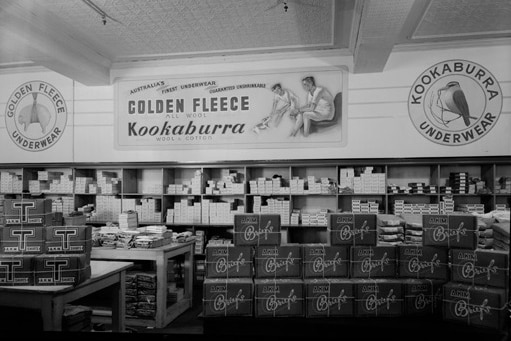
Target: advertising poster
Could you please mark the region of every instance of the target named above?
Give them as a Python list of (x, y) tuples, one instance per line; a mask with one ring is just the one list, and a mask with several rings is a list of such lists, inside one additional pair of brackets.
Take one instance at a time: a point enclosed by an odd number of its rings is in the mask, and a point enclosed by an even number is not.
[(346, 144), (347, 116), (343, 109), (346, 105), (347, 71), (338, 68), (292, 71), (278, 73), (242, 74), (182, 78), (166, 77), (155, 79), (120, 80), (116, 83), (115, 100), (115, 149), (122, 150), (187, 149), (204, 149), (297, 148), (340, 147)]

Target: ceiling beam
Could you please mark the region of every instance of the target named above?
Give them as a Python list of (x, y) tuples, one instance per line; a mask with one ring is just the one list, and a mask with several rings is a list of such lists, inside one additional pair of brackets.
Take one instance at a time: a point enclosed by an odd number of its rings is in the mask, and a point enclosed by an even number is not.
[(359, 27), (354, 29), (358, 34), (355, 45), (354, 56), (354, 62), (353, 73), (363, 73), (382, 72), (386, 64), (394, 46), (399, 40), (401, 32), (411, 11), (416, 0), (362, 0), (357, 3), (356, 10), (360, 12), (360, 16)]
[(19, 0), (6, 0), (2, 6), (0, 13), (0, 28), (8, 32), (4, 37), (10, 37), (8, 42), (20, 50), (26, 51), (31, 61), (88, 86), (110, 85), (110, 60), (80, 42), (75, 33), (62, 28), (63, 23), (46, 10), (35, 1)]

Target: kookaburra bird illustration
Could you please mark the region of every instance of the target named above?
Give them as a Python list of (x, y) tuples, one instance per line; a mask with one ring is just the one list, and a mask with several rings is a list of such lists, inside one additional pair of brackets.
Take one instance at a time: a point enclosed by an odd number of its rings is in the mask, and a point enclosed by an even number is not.
[(469, 109), (464, 92), (461, 88), (459, 82), (455, 81), (450, 81), (445, 87), (438, 89), (438, 96), (442, 102), (445, 106), (444, 110), (460, 115), (457, 118), (461, 117), (467, 127), (470, 125), (470, 119), (478, 119), (475, 117), (469, 115)]

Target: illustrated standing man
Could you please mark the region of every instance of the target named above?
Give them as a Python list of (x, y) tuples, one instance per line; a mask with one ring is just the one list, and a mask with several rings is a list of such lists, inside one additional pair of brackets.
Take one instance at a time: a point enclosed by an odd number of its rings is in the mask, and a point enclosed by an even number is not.
[(306, 138), (309, 134), (312, 120), (317, 122), (321, 121), (330, 120), (334, 117), (335, 112), (334, 99), (330, 92), (325, 88), (316, 85), (314, 77), (310, 76), (302, 78), (302, 86), (307, 92), (307, 104), (299, 109), (295, 126), (291, 132), (291, 136), (295, 136), (303, 126), (303, 133)]

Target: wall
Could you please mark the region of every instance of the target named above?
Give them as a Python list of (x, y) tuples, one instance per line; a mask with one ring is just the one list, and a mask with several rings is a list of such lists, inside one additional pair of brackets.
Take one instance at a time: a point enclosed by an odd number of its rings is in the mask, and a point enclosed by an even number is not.
[[(511, 45), (497, 45), (393, 52), (383, 72), (367, 74), (349, 74), (347, 85), (348, 101), (345, 106), (347, 118), (347, 143), (345, 147), (302, 150), (298, 149), (195, 150), (121, 151), (114, 149), (114, 85), (101, 87), (87, 87), (50, 72), (14, 73), (0, 74), (0, 163), (47, 162), (113, 162), (136, 161), (196, 161), (353, 158), (447, 157), (464, 156), (511, 156), (511, 72)], [(432, 142), (420, 135), (413, 125), (409, 115), (408, 102), (411, 88), (421, 73), (435, 64), (452, 59), (463, 59), (479, 64), (492, 73), (500, 85), (503, 97), (501, 114), (497, 122), (487, 135), (474, 142), (459, 146), (446, 146)], [(16, 86), (28, 80), (42, 77), (57, 82), (65, 96), (70, 115), (67, 124), (66, 133), (55, 147), (41, 152), (27, 152), (14, 145), (7, 135), (5, 124), (6, 103), (13, 90), (12, 86)], [(350, 66), (351, 59), (339, 56), (312, 57), (301, 55), (296, 57), (265, 60), (259, 57), (203, 60), (152, 64), (131, 69), (126, 67), (113, 70), (112, 75), (114, 80), (167, 75), (177, 76), (212, 75), (225, 73), (263, 70), (281, 72), (291, 67), (295, 69), (315, 67)], [(69, 87), (67, 81), (73, 83)]]

